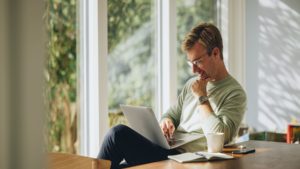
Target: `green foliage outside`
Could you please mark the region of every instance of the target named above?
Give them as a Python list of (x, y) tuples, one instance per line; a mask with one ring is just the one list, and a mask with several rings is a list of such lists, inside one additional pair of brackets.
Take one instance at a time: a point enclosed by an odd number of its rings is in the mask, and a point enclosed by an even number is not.
[(121, 41), (131, 36), (134, 32), (140, 28), (145, 21), (149, 21), (151, 16), (151, 11), (149, 10), (153, 4), (152, 5), (152, 0), (108, 0), (108, 45), (109, 53), (111, 53), (120, 42)]
[(77, 81), (76, 76), (76, 61), (77, 57), (76, 50), (76, 0), (47, 0), (46, 4), (45, 21), (47, 26), (48, 38), (47, 48), (48, 52), (46, 62), (45, 76), (47, 84), (45, 97), (48, 107), (47, 120), (48, 128), (47, 133), (48, 151), (55, 152), (63, 152), (76, 153), (77, 129), (77, 118), (76, 99), (76, 85)]
[[(109, 69), (108, 73), (109, 87), (109, 101), (108, 99), (110, 113), (118, 114), (120, 111), (119, 104), (126, 104), (150, 106), (153, 106), (154, 101), (155, 67), (155, 57), (153, 51), (154, 47), (154, 33), (155, 25), (152, 17), (153, 3), (155, 1), (149, 0), (129, 0), (125, 1), (113, 0), (108, 0), (108, 49), (109, 53), (108, 64)], [(118, 115), (109, 115), (113, 117)]]

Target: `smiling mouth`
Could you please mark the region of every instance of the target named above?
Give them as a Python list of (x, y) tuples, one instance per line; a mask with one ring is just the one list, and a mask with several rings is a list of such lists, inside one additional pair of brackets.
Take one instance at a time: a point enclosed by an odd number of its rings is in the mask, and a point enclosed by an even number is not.
[(203, 71), (204, 72), (199, 73), (199, 79), (200, 79), (204, 80), (208, 78), (207, 74)]

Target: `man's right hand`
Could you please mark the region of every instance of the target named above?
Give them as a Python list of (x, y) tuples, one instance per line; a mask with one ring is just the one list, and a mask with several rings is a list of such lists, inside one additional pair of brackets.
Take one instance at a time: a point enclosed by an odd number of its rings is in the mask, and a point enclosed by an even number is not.
[(175, 127), (171, 119), (167, 118), (166, 118), (162, 120), (160, 124), (161, 129), (164, 135), (168, 141), (172, 139), (173, 138), (173, 134), (175, 130)]

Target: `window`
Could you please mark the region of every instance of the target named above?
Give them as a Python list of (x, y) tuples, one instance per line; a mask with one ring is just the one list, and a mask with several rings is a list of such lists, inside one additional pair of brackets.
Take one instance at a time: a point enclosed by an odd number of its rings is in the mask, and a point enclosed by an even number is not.
[(155, 107), (156, 70), (156, 60), (155, 23), (154, 10), (155, 1), (151, 0), (136, 1), (134, 0), (123, 1), (115, 0), (108, 0), (108, 100), (110, 123), (109, 121), (110, 127), (121, 123), (126, 124), (126, 120), (123, 118), (119, 104), (141, 105), (151, 107)]
[(45, 71), (46, 83), (46, 92), (45, 96), (48, 104), (47, 121), (47, 135), (48, 151), (61, 152), (76, 153), (78, 152), (77, 141), (77, 104), (76, 106), (77, 98), (77, 67), (76, 36), (76, 10), (77, 0), (71, 0), (62, 1), (52, 0), (47, 0), (46, 2), (47, 6), (45, 15), (48, 35), (48, 42), (47, 46), (48, 52), (46, 62), (47, 65)]
[[(81, 154), (93, 156), (95, 155), (107, 129), (105, 129), (108, 117), (110, 126), (126, 122), (119, 107), (119, 104), (141, 105), (146, 106), (153, 107), (158, 119), (160, 113), (165, 112), (167, 107), (175, 102), (177, 93), (175, 89), (180, 89), (188, 76), (183, 73), (188, 72), (184, 55), (176, 57), (179, 47), (177, 49), (175, 43), (181, 43), (182, 37), (190, 27), (201, 20), (206, 21), (214, 21), (213, 16), (214, 3), (210, 1), (190, 1), (138, 0), (130, 0), (126, 1), (110, 0), (96, 1), (98, 0), (84, 1), (82, 0), (80, 6), (81, 12), (80, 16), (81, 36), (81, 42), (80, 49), (82, 49), (81, 57), (84, 63), (81, 66), (82, 74), (87, 77), (81, 77), (85, 84), (81, 85), (80, 89), (83, 94), (81, 106), (80, 133)], [(177, 87), (177, 76), (181, 85)], [(176, 64), (181, 65), (177, 67), (180, 71), (176, 70)], [(178, 13), (176, 14), (176, 3), (178, 3), (177, 8)], [(176, 20), (181, 22), (176, 26)], [(211, 14), (204, 15), (205, 12), (209, 12)], [(99, 16), (96, 15), (98, 9)], [(193, 16), (202, 14), (203, 16)], [(177, 63), (177, 58), (181, 59)], [(177, 33), (176, 29), (180, 29)], [(99, 35), (99, 43), (97, 38)], [(83, 40), (87, 37), (87, 41)]]
[(191, 28), (201, 22), (208, 22), (216, 24), (217, 16), (217, 0), (177, 0), (176, 3), (177, 9), (177, 13), (176, 17), (177, 21), (177, 68), (177, 80), (178, 78), (177, 87), (177, 93), (179, 94), (183, 86), (188, 79), (193, 75), (191, 69), (186, 62), (186, 54), (182, 52), (181, 48), (181, 44), (184, 38), (185, 34), (191, 30)]

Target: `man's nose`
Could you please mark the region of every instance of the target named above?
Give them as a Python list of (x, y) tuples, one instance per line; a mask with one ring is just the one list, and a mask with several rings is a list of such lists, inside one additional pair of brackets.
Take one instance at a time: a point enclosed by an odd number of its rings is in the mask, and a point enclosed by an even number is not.
[(193, 64), (192, 70), (194, 74), (195, 73), (201, 74), (201, 73), (205, 71), (203, 70), (196, 65)]
[(197, 70), (200, 69), (196, 66), (198, 65), (193, 64), (192, 69), (193, 73), (197, 73)]
[(197, 66), (198, 65), (193, 64), (193, 65), (192, 69), (193, 73), (199, 73), (203, 71), (202, 69)]

